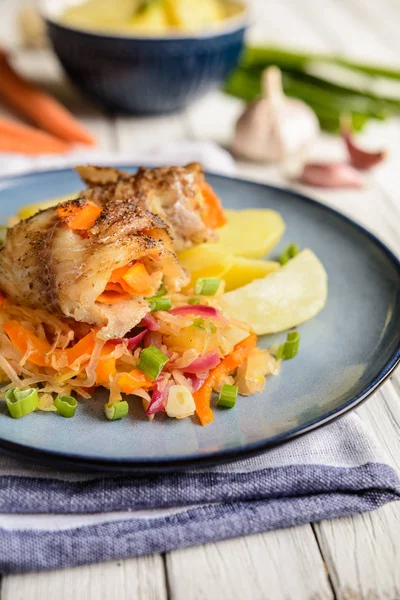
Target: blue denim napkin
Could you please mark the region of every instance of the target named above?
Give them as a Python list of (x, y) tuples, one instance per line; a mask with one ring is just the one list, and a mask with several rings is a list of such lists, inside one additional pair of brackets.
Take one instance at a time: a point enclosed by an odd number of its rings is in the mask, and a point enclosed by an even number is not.
[(148, 476), (109, 475), (62, 472), (18, 462), (5, 456), (0, 456), (0, 571), (5, 573), (58, 568), (135, 556), (230, 538), (374, 509), (400, 497), (400, 480), (373, 436), (354, 412), (321, 429), (250, 459), (204, 469)]

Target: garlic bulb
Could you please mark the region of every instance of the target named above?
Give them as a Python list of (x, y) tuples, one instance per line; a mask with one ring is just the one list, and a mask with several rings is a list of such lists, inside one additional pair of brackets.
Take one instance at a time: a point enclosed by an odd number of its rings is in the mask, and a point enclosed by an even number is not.
[(308, 105), (298, 99), (288, 98), (284, 95), (280, 70), (272, 65), (262, 74), (262, 97), (249, 105), (237, 122), (235, 136), (232, 148), (235, 154), (252, 160), (266, 162), (278, 162), (302, 150), (312, 142), (319, 133), (319, 124), (316, 115)]

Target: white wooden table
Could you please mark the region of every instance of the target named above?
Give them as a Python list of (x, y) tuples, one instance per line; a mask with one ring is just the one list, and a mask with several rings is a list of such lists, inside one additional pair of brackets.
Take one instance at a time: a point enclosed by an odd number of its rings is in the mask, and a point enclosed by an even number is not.
[[(400, 600), (400, 504), (392, 503), (372, 513), (318, 523), (157, 555), (54, 572), (7, 576), (1, 580), (0, 600), (99, 600), (113, 598), (120, 600), (198, 600), (202, 599), (273, 600)], [(253, 40), (293, 45), (314, 50), (344, 52), (356, 57), (400, 65), (400, 0), (258, 0), (258, 19), (249, 34)], [(108, 118), (85, 102), (63, 82), (55, 60), (48, 52), (31, 53), (19, 52), (20, 67), (59, 94), (96, 135), (102, 148), (110, 150), (125, 150), (151, 147), (167, 141), (186, 139), (212, 139), (224, 145), (229, 141), (234, 121), (241, 108), (240, 103), (219, 93), (212, 94), (183, 113), (159, 118)], [(368, 144), (390, 148), (390, 156), (386, 163), (368, 176), (368, 185), (364, 191), (327, 191), (303, 190), (361, 222), (400, 255), (400, 122), (372, 126), (364, 136)], [(396, 467), (400, 469), (400, 375), (399, 370), (357, 413), (372, 426)], [(284, 174), (277, 168), (238, 163), (239, 175), (276, 184), (284, 184)], [(0, 39), (16, 45), (12, 12), (21, 2), (0, 0)], [(338, 139), (325, 136), (315, 150), (317, 157), (340, 157), (343, 150)]]

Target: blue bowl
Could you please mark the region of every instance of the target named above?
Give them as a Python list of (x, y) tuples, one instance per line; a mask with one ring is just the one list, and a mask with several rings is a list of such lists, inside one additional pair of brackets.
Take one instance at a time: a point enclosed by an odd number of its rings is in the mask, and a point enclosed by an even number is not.
[(227, 19), (224, 27), (217, 30), (194, 35), (155, 37), (132, 35), (117, 35), (89, 31), (62, 24), (48, 8), (53, 3), (44, 1), (42, 12), (47, 24), (48, 33), (55, 51), (66, 72), (75, 85), (89, 97), (110, 111), (144, 114), (159, 114), (181, 109), (220, 85), (237, 65), (243, 47), (247, 16), (244, 10), (243, 16)]

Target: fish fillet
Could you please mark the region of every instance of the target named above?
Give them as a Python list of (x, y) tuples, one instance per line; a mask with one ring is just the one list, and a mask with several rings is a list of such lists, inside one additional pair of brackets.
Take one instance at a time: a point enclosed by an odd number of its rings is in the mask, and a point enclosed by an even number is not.
[[(143, 263), (152, 280), (152, 286), (156, 291), (163, 282), (169, 292), (178, 291), (188, 283), (188, 276), (178, 263), (167, 228), (160, 218), (136, 205), (115, 200), (105, 204), (102, 212), (91, 229), (82, 233), (69, 228), (58, 216), (57, 207), (49, 208), (18, 224), (8, 230), (5, 242), (0, 251), (0, 288), (12, 302), (24, 306), (44, 309), (54, 314), (99, 326), (98, 336), (104, 339), (121, 337), (139, 323), (149, 311), (149, 304), (144, 297), (133, 296), (113, 304), (102, 304), (96, 300), (104, 291), (113, 271), (139, 261)], [(69, 204), (86, 202), (86, 198), (69, 202)]]

